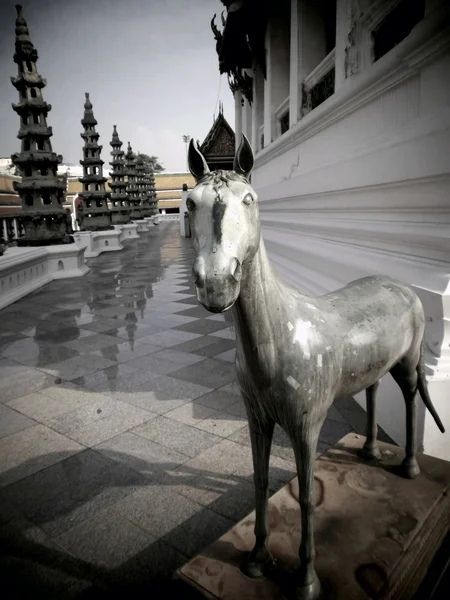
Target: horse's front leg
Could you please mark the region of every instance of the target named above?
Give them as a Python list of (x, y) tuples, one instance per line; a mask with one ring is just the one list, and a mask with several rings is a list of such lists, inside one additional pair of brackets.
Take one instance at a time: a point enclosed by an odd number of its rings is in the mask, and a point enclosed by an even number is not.
[(264, 573), (264, 568), (272, 566), (274, 562), (266, 546), (266, 540), (269, 532), (268, 519), (268, 481), (270, 452), (274, 428), (274, 421), (266, 417), (260, 417), (253, 414), (251, 406), (246, 403), (253, 459), (255, 494), (256, 503), (255, 510), (255, 531), (256, 542), (254, 547), (242, 569), (245, 574), (250, 577), (262, 577)]
[(300, 562), (299, 580), (295, 592), (295, 600), (317, 600), (321, 593), (321, 586), (314, 567), (315, 552), (314, 537), (314, 511), (315, 507), (314, 486), (314, 465), (318, 439), (321, 426), (321, 422), (310, 423), (306, 416), (296, 431), (291, 434), (296, 460), (299, 485), (299, 502), (301, 510), (301, 518), (302, 534), (299, 552)]

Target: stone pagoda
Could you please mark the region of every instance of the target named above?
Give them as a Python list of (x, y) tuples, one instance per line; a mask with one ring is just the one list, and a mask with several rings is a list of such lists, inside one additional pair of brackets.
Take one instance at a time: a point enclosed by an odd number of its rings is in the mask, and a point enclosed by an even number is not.
[(80, 162), (83, 168), (83, 177), (78, 179), (82, 184), (83, 188), (79, 196), (84, 202), (79, 208), (79, 224), (81, 230), (90, 231), (98, 231), (112, 229), (111, 218), (111, 213), (108, 208), (107, 200), (109, 195), (105, 187), (107, 178), (103, 176), (103, 162), (100, 157), (102, 148), (98, 143), (99, 135), (96, 131), (97, 122), (93, 113), (93, 107), (87, 92), (85, 96), (84, 115), (81, 123), (85, 131), (80, 135), (84, 139), (83, 158)]
[(70, 213), (63, 208), (65, 193), (65, 182), (57, 177), (57, 169), (63, 157), (53, 152), (51, 142), (52, 128), (47, 125), (47, 116), (52, 107), (43, 100), (42, 90), (46, 85), (46, 81), (37, 71), (36, 63), (38, 59), (38, 54), (30, 39), (27, 23), (22, 16), (22, 6), (16, 5), (17, 15), (15, 26), (16, 35), (14, 61), (18, 67), (18, 77), (11, 77), (12, 83), (19, 93), (19, 103), (11, 105), (20, 118), (20, 128), (17, 136), (21, 141), (21, 151), (11, 156), (12, 162), (18, 169), (22, 177), (21, 182), (14, 182), (14, 188), (18, 193), (22, 202), (22, 211), (19, 219), (24, 228), (24, 236), (18, 239), (19, 246), (37, 246), (73, 243)]
[(147, 170), (143, 158), (138, 151), (136, 159), (136, 185), (139, 191), (141, 214), (141, 218), (150, 216), (148, 207), (147, 202)]
[(158, 204), (155, 187), (155, 182), (153, 170), (154, 169), (148, 168), (147, 175), (147, 196), (148, 200), (147, 201), (150, 207), (150, 216), (154, 216), (159, 214), (158, 208)]
[(131, 216), (132, 219), (142, 219), (142, 212), (140, 206), (140, 192), (136, 182), (136, 156), (133, 152), (129, 141), (125, 158), (126, 158), (126, 167), (128, 178), (128, 184), (126, 189), (132, 209)]
[(110, 174), (111, 178), (110, 184), (111, 192), (110, 197), (112, 206), (111, 210), (112, 222), (113, 225), (128, 224), (131, 219), (131, 208), (126, 189), (128, 183), (125, 181), (126, 171), (124, 152), (121, 148), (123, 144), (118, 135), (116, 126), (114, 124), (112, 138), (110, 144), (112, 148), (111, 154), (113, 160), (109, 163), (113, 169)]

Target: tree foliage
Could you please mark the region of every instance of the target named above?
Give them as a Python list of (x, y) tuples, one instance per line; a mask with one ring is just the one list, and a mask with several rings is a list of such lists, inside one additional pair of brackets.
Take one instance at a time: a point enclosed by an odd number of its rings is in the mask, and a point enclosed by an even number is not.
[(143, 160), (146, 165), (150, 166), (155, 173), (161, 172), (165, 170), (165, 168), (161, 162), (160, 162), (158, 157), (154, 156), (150, 156), (146, 154), (140, 153), (136, 155), (139, 157)]

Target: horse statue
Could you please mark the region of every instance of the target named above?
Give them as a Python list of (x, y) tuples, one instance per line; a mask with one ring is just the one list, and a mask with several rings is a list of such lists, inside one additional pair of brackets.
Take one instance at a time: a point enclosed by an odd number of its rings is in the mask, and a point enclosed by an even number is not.
[(237, 376), (247, 414), (252, 448), (256, 504), (255, 545), (243, 569), (249, 577), (262, 577), (266, 568), (273, 566), (273, 559), (266, 547), (268, 532), (268, 468), (274, 425), (278, 424), (287, 432), (294, 450), (298, 476), (302, 534), (299, 554), (301, 566), (296, 576), (295, 594), (298, 600), (316, 600), (322, 591), (314, 566), (315, 551), (313, 533), (314, 492), (313, 485), (314, 463), (319, 434), (328, 410), (334, 400), (366, 390), (367, 408), (367, 437), (360, 454), (367, 459), (380, 459), (375, 416), (376, 394), (380, 379), (389, 371), (400, 387), (406, 404), (406, 455), (401, 466), (402, 475), (412, 479), (421, 473), (416, 458), (416, 410), (417, 390), (442, 433), (445, 429), (432, 404), (427, 388), (423, 361), (424, 311), (418, 296), (407, 286), (384, 276), (370, 276), (359, 279), (332, 293), (317, 297), (308, 297), (286, 283), (271, 267), (261, 235), (257, 196), (248, 179), (255, 160), (247, 137), (243, 136), (235, 156), (233, 171), (210, 171), (197, 143), (190, 141), (188, 156), (189, 168), (197, 183), (187, 198), (193, 244), (197, 255), (192, 269), (198, 301), (209, 311), (219, 314), (231, 308), (236, 332), (236, 364)]

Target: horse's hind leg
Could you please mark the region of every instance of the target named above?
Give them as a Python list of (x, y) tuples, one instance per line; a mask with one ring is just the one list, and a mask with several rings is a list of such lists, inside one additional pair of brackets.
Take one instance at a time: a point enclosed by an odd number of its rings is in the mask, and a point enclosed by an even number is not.
[(366, 440), (364, 445), (359, 452), (361, 457), (367, 460), (378, 460), (381, 458), (381, 454), (377, 444), (377, 434), (376, 411), (376, 395), (379, 385), (379, 380), (374, 384), (366, 389), (367, 418), (366, 435)]
[(407, 478), (411, 479), (417, 477), (420, 473), (420, 469), (415, 456), (416, 452), (416, 424), (417, 394), (418, 390), (417, 385), (417, 374), (416, 367), (404, 362), (399, 362), (389, 371), (401, 389), (405, 400), (406, 410), (406, 445), (405, 449), (406, 455), (402, 463), (402, 475)]
[(255, 531), (256, 543), (246, 563), (242, 566), (242, 570), (248, 577), (262, 577), (266, 567), (271, 567), (274, 562), (266, 546), (266, 541), (268, 534), (268, 480), (270, 453), (275, 422), (267, 418), (258, 419), (252, 412), (250, 406), (247, 410), (253, 459), (255, 494), (256, 503), (255, 510)]

